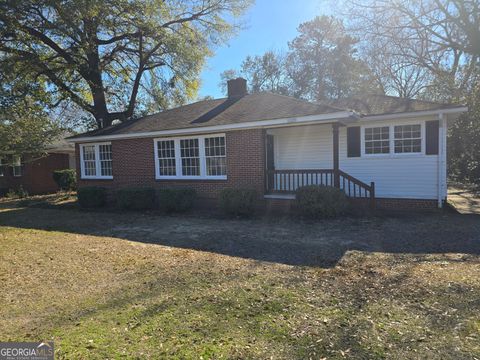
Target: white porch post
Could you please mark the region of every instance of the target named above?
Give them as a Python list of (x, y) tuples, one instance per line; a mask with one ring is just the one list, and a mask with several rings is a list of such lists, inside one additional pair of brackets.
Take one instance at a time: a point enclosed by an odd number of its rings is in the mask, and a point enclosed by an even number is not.
[(439, 140), (438, 163), (438, 184), (437, 191), (438, 207), (442, 208), (443, 204), (443, 200), (446, 199), (447, 193), (447, 163), (446, 156), (447, 148), (446, 143), (447, 127), (447, 123), (445, 115), (443, 113), (439, 113)]

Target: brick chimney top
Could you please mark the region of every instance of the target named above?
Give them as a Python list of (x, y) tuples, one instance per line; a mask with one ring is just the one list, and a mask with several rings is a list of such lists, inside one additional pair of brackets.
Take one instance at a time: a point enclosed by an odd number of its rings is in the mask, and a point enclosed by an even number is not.
[(240, 77), (239, 78), (233, 79), (227, 81), (228, 94), (228, 98), (232, 98), (245, 96), (247, 93), (247, 84), (245, 79)]

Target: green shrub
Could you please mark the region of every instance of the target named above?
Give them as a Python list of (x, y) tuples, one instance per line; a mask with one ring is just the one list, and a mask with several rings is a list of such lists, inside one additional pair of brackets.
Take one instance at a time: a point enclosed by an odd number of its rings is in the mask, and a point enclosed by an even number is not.
[(160, 208), (168, 212), (185, 212), (189, 210), (193, 207), (196, 196), (196, 190), (189, 188), (180, 188), (176, 189), (162, 189), (158, 191), (159, 204)]
[(250, 216), (254, 214), (257, 200), (257, 192), (253, 189), (235, 189), (229, 188), (221, 191), (219, 200), (220, 202), (220, 207), (225, 213), (229, 215), (242, 216)]
[(55, 170), (53, 173), (53, 178), (55, 182), (56, 182), (60, 189), (65, 190), (71, 190), (75, 189), (76, 185), (76, 171), (73, 169), (64, 169), (62, 170)]
[(155, 190), (152, 188), (125, 188), (117, 191), (116, 196), (118, 205), (121, 209), (134, 210), (141, 210), (150, 209), (154, 207), (155, 201)]
[(8, 192), (4, 195), (8, 198), (21, 198), (19, 199), (27, 198), (29, 194), (28, 195), (28, 191), (25, 190), (21, 184), (17, 189), (9, 189)]
[(106, 203), (106, 188), (100, 187), (90, 186), (92, 187), (83, 187), (78, 189), (77, 194), (79, 205), (84, 208), (92, 208), (103, 207)]
[(296, 192), (296, 206), (299, 212), (303, 215), (312, 218), (326, 218), (338, 216), (346, 211), (349, 205), (346, 195), (342, 190), (332, 187), (324, 186), (310, 185), (308, 186), (300, 187)]

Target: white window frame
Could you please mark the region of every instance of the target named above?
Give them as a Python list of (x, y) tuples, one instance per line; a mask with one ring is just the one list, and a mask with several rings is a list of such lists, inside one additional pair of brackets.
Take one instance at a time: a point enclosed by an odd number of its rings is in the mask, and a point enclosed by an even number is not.
[[(81, 179), (113, 179), (113, 175), (109, 176), (102, 176), (101, 174), (100, 145), (111, 145), (111, 142), (102, 142), (100, 143), (87, 143), (79, 145), (80, 155), (80, 159)], [(85, 146), (94, 146), (95, 152), (95, 164), (96, 174), (95, 176), (89, 175), (85, 175), (84, 158), (84, 150), (83, 150)], [(112, 160), (113, 158), (113, 147), (112, 149)], [(112, 161), (112, 171), (113, 169), (113, 159)]]
[[(424, 154), (425, 152), (424, 145), (424, 141), (425, 137), (424, 128), (423, 124), (419, 123), (414, 123), (410, 124), (395, 124), (393, 125), (391, 130), (393, 138), (393, 147), (394, 145), (393, 151), (394, 155), (398, 156), (407, 155), (415, 155)], [(399, 139), (395, 139), (395, 127), (400, 126), (412, 126), (414, 125), (420, 125), (420, 151), (418, 152), (395, 152), (395, 140), (407, 140), (412, 139), (414, 138)]]
[(174, 141), (174, 148), (173, 146), (174, 151), (175, 167), (175, 174), (177, 175), (162, 175), (161, 178), (164, 179), (175, 179), (178, 177), (179, 171), (178, 157), (177, 156), (178, 151), (180, 151), (179, 144), (171, 138), (165, 138), (163, 139), (155, 139), (154, 143), (155, 161), (155, 170), (156, 178), (160, 178), (160, 171), (159, 162), (160, 158), (158, 156), (158, 141)]
[[(226, 166), (226, 140), (225, 136), (212, 136), (210, 137), (205, 137), (204, 140), (205, 156), (206, 168), (206, 172), (207, 176), (223, 176), (221, 175), (208, 175), (208, 161), (206, 160), (219, 159), (224, 159), (225, 165), (224, 164), (225, 169), (225, 173), (227, 169)], [(216, 154), (207, 156), (207, 146), (206, 144), (208, 139), (212, 140), (213, 139), (223, 139), (224, 153), (223, 155), (219, 154), (221, 155)], [(214, 141), (213, 147), (215, 153), (215, 149), (218, 148), (215, 144), (215, 142)]]
[[(19, 155), (13, 155), (12, 162), (12, 172), (14, 177), (21, 177), (23, 174), (23, 172), (21, 160), (21, 156)], [(20, 168), (20, 172), (18, 173), (16, 172), (16, 168)], [(18, 162), (18, 166), (17, 164)]]
[[(370, 124), (361, 126), (361, 157), (370, 158), (400, 157), (417, 157), (425, 155), (425, 121), (412, 121), (410, 122), (402, 122), (387, 124)], [(421, 129), (421, 152), (400, 153), (396, 153), (394, 146), (395, 142), (394, 133), (394, 126), (402, 126), (405, 125), (420, 125)], [(365, 129), (369, 128), (384, 127), (389, 126), (389, 153), (375, 154), (367, 154), (365, 151)]]
[[(362, 144), (362, 155), (367, 156), (377, 156), (381, 157), (388, 156), (391, 154), (392, 150), (392, 143), (391, 139), (392, 135), (392, 130), (390, 125), (386, 125), (384, 124), (382, 125), (376, 125), (366, 126), (362, 127), (361, 135), (362, 139), (361, 146)], [(365, 130), (367, 129), (384, 128), (388, 126), (388, 131), (389, 139), (388, 137), (389, 145), (389, 152), (387, 153), (377, 153), (367, 154), (365, 150), (366, 146), (365, 145)], [(386, 141), (384, 140), (376, 140), (379, 141)]]
[[(215, 137), (225, 137), (225, 156), (227, 156), (227, 141), (224, 133), (219, 134), (213, 134), (182, 137), (169, 137), (155, 138), (154, 141), (155, 178), (157, 180), (167, 180), (171, 179), (180, 180), (227, 180), (227, 175), (207, 175), (205, 148), (205, 139)], [(182, 162), (180, 144), (180, 140), (189, 140), (192, 139), (198, 139), (199, 147), (200, 175), (196, 176), (183, 176), (182, 171)], [(169, 141), (174, 140), (176, 170), (176, 175), (172, 176), (160, 175), (158, 151), (158, 141)]]

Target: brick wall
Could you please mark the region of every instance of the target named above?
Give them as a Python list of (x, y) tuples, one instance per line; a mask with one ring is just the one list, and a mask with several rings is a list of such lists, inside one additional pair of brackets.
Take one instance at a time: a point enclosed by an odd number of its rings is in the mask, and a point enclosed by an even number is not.
[[(414, 211), (433, 210), (438, 209), (437, 200), (423, 199), (385, 198), (376, 198), (376, 210), (396, 210), (407, 211), (412, 210)], [(284, 213), (294, 211), (294, 200), (286, 199), (277, 199), (271, 198), (265, 200), (266, 208), (267, 212), (277, 212)], [(352, 206), (358, 210), (365, 209), (368, 211), (370, 208), (370, 201), (367, 199), (350, 199)]]
[(199, 197), (214, 199), (223, 188), (253, 188), (257, 190), (259, 197), (263, 197), (264, 189), (264, 171), (265, 163), (264, 130), (257, 129), (226, 132), (227, 180), (155, 180), (154, 143), (152, 138), (117, 140), (112, 140), (112, 158), (113, 180), (80, 180), (79, 146), (76, 144), (78, 186), (103, 186), (112, 191), (124, 187), (153, 187), (157, 189), (168, 187), (188, 187), (196, 189)]
[[(78, 186), (103, 186), (110, 190), (112, 196), (114, 190), (125, 187), (153, 187), (157, 189), (168, 187), (188, 187), (196, 189), (199, 197), (214, 200), (223, 188), (253, 188), (257, 190), (261, 204), (266, 206), (267, 211), (276, 211), (287, 212), (291, 210), (291, 201), (274, 199), (263, 201), (265, 178), (264, 169), (265, 165), (264, 130), (259, 129), (232, 131), (226, 133), (227, 159), (227, 180), (155, 180), (154, 143), (152, 138), (117, 140), (112, 141), (113, 180), (80, 180), (79, 146), (76, 144), (76, 159), (78, 182)], [(397, 199), (377, 198), (376, 203), (378, 209), (433, 209), (437, 207), (437, 200), (407, 199)], [(213, 202), (204, 202), (209, 205)]]
[(437, 200), (423, 199), (412, 199), (390, 198), (376, 198), (376, 209), (384, 209), (407, 210), (430, 210), (438, 208), (438, 204)]
[(69, 168), (69, 154), (50, 154), (45, 157), (31, 161), (29, 159), (25, 159), (22, 170), (22, 176), (16, 177), (13, 176), (13, 169), (9, 166), (5, 167), (5, 175), (0, 178), (0, 189), (3, 189), (2, 192), (9, 189), (16, 189), (21, 186), (31, 194), (41, 194), (54, 192), (58, 190), (58, 186), (53, 179), (53, 171)]

